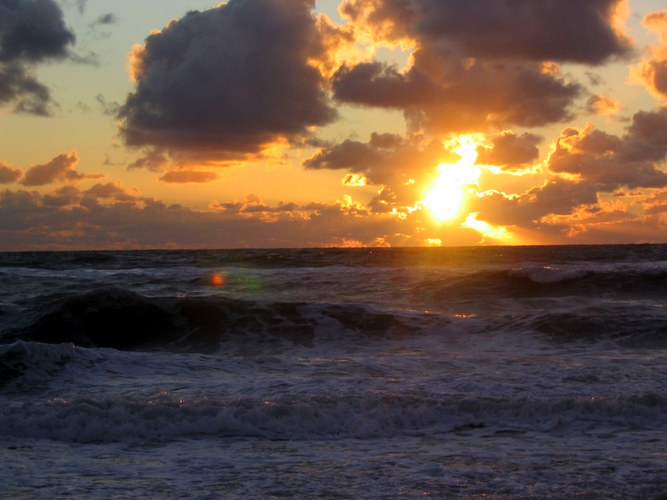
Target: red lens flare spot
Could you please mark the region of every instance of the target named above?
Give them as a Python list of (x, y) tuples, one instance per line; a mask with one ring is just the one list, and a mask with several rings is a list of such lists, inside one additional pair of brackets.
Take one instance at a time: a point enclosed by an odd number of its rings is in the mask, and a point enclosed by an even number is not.
[(211, 275), (210, 280), (210, 284), (213, 286), (221, 286), (225, 285), (226, 281), (223, 275), (219, 273), (216, 272)]

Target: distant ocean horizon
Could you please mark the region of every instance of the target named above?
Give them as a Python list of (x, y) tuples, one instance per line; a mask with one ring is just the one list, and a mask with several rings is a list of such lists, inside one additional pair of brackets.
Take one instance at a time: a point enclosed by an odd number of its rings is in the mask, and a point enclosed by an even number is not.
[(0, 498), (104, 497), (237, 498), (663, 498), (667, 488), (667, 244), (185, 250), (0, 251)]

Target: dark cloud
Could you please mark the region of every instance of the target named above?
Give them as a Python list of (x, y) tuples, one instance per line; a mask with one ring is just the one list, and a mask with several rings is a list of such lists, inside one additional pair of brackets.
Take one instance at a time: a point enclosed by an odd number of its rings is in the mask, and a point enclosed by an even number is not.
[(83, 192), (84, 198), (95, 200), (97, 203), (100, 200), (110, 200), (126, 202), (127, 201), (134, 201), (136, 197), (127, 192), (120, 186), (112, 182), (109, 182), (104, 184), (98, 183)]
[(63, 14), (59, 6), (52, 0), (0, 0), (0, 62), (22, 61), (27, 62), (39, 62), (47, 59), (67, 56), (67, 46), (75, 41), (74, 34), (66, 28), (63, 19)]
[(378, 62), (367, 62), (351, 67), (344, 65), (333, 75), (333, 83), (334, 95), (338, 100), (358, 104), (381, 107), (408, 108), (414, 106), (425, 105), (442, 100), (446, 97), (444, 89), (440, 87), (417, 68), (413, 68), (406, 74), (399, 72), (396, 67)]
[(613, 27), (617, 10), (625, 0), (589, 0), (585, 2), (578, 0), (542, 1), (526, 0), (481, 0), (470, 2), (455, 0), (345, 0), (341, 12), (353, 21), (373, 27), (380, 37), (396, 40), (409, 36), (429, 45), (444, 43), (451, 44), (466, 57), (491, 58), (517, 58), (535, 61), (548, 60), (600, 64), (610, 57), (627, 55), (631, 49), (631, 42)]
[(532, 162), (539, 158), (539, 151), (537, 147), (542, 141), (542, 137), (534, 134), (526, 133), (519, 136), (511, 132), (506, 132), (491, 137), (491, 146), (478, 146), (477, 151), (478, 155), (476, 163), (481, 164), (494, 165), (508, 167), (515, 167)]
[(217, 180), (219, 177), (218, 173), (207, 171), (183, 170), (174, 170), (166, 173), (158, 179), (167, 183), (205, 183)]
[(117, 21), (117, 17), (115, 14), (111, 13), (105, 13), (107, 14), (100, 15), (95, 22), (96, 25), (106, 25), (115, 24)]
[(599, 191), (611, 191), (622, 186), (633, 188), (658, 188), (667, 186), (667, 175), (658, 164), (667, 157), (667, 108), (654, 112), (638, 112), (634, 117), (624, 136), (620, 137), (597, 130), (590, 126), (584, 129), (568, 128), (564, 130), (548, 160), (548, 167), (552, 172), (575, 175), (592, 185)]
[(23, 175), (23, 173), (21, 169), (11, 167), (11, 166), (5, 163), (0, 161), (0, 184), (7, 184), (15, 182), (19, 180)]
[(301, 207), (294, 203), (285, 203), (281, 202), (276, 206), (269, 206), (263, 203), (257, 195), (251, 194), (246, 196), (245, 202), (240, 202), (218, 203), (213, 206), (215, 208), (229, 214), (236, 214), (240, 215), (247, 214), (264, 214), (268, 215), (272, 214), (291, 213), (300, 210), (315, 211), (319, 209), (308, 206)]
[(560, 179), (552, 179), (542, 186), (532, 188), (523, 194), (510, 196), (497, 192), (490, 192), (470, 200), (467, 210), (478, 213), (478, 219), (496, 226), (517, 226), (529, 228), (534, 228), (539, 225), (541, 217), (551, 214), (570, 214), (577, 206), (596, 204), (598, 200), (595, 187), (582, 182), (576, 182)]
[(142, 156), (128, 165), (128, 170), (143, 168), (156, 172), (160, 172), (169, 162), (169, 160), (163, 152), (154, 149), (150, 149)]
[(33, 165), (27, 169), (23, 178), (20, 183), (25, 186), (40, 186), (60, 181), (73, 182), (104, 177), (104, 174), (83, 174), (73, 169), (79, 160), (76, 150), (71, 152), (58, 155), (48, 162), (44, 164)]
[(26, 66), (52, 59), (68, 57), (68, 46), (75, 42), (74, 34), (64, 26), (62, 9), (52, 0), (0, 0), (0, 104), (15, 102), (15, 112), (23, 112), (42, 116), (49, 115), (52, 102), (48, 88), (36, 80)]
[(546, 71), (538, 64), (494, 61), (450, 59), (431, 50), (422, 48), (414, 51), (414, 65), (407, 72), (400, 72), (394, 67), (380, 63), (362, 63), (353, 67), (342, 66), (333, 78), (334, 96), (340, 101), (363, 105), (403, 109), (414, 128), (426, 128), (440, 133), (478, 131), (493, 128), (504, 128), (514, 125), (532, 127), (565, 120), (571, 117), (569, 108), (580, 93), (580, 85), (566, 81), (555, 72)]
[(410, 242), (405, 235), (415, 229), (405, 221), (398, 221), (393, 217), (360, 218), (359, 213), (368, 214), (350, 199), (332, 203), (314, 203), (303, 206), (287, 203), (270, 206), (264, 204), (255, 196), (250, 195), (245, 203), (219, 204), (216, 210), (197, 211), (177, 205), (167, 205), (160, 200), (132, 193), (113, 183), (95, 185), (84, 192), (71, 185), (45, 195), (35, 191), (0, 191), (0, 250), (30, 249), (115, 248), (195, 248), (290, 247), (325, 246), (352, 242), (371, 245), (386, 241), (396, 244)]
[(635, 114), (631, 124), (628, 128), (628, 133), (624, 138), (624, 143), (623, 156), (629, 160), (634, 160), (663, 161), (667, 156), (667, 107), (665, 107), (653, 112), (641, 111)]
[(340, 68), (333, 78), (334, 96), (341, 101), (369, 106), (403, 109), (414, 129), (426, 128), (439, 133), (497, 130), (514, 126), (535, 127), (570, 119), (573, 102), (581, 93), (581, 86), (561, 75), (555, 62), (573, 62), (598, 65), (611, 57), (628, 55), (632, 48), (629, 40), (615, 29), (616, 13), (624, 0), (594, 0), (582, 3), (577, 0), (535, 2), (531, 0), (464, 2), (456, 0), (345, 0), (341, 10), (360, 30), (371, 29), (377, 41), (408, 42), (415, 46), (410, 68), (404, 71), (374, 61)]
[(97, 102), (101, 108), (103, 114), (111, 116), (116, 116), (120, 109), (120, 104), (114, 101), (109, 102), (102, 94), (98, 94), (96, 97)]
[(365, 143), (348, 139), (341, 143), (325, 147), (303, 163), (307, 169), (333, 169), (346, 171), (343, 182), (349, 186), (369, 184), (383, 186), (379, 193), (368, 205), (374, 213), (387, 213), (394, 209), (413, 205), (423, 197), (423, 192), (438, 175), (437, 166), (442, 163), (454, 163), (461, 159), (459, 155), (444, 148), (441, 142), (436, 140), (430, 141), (418, 136), (406, 139), (394, 134), (383, 134), (373, 133), (369, 142)]
[(321, 73), (308, 61), (323, 57), (325, 49), (315, 18), (311, 13), (314, 0), (231, 0), (227, 4), (202, 12), (194, 11), (146, 39), (145, 47), (135, 49), (133, 70), (137, 85), (120, 110), (121, 133), (129, 146), (153, 146), (171, 151), (203, 152), (215, 159), (220, 152), (257, 153), (266, 145), (280, 139), (291, 139), (308, 133), (308, 127), (329, 123), (336, 113), (326, 102)]
[(72, 205), (79, 202), (81, 197), (80, 195), (80, 191), (77, 187), (68, 185), (69, 186), (64, 186), (50, 193), (46, 194), (42, 197), (43, 205), (60, 207), (65, 206)]
[(52, 103), (49, 89), (34, 78), (31, 73), (23, 64), (16, 62), (12, 62), (7, 64), (0, 64), (0, 105), (7, 103), (15, 102), (14, 111), (27, 113), (40, 116), (47, 116), (51, 114), (51, 107)]

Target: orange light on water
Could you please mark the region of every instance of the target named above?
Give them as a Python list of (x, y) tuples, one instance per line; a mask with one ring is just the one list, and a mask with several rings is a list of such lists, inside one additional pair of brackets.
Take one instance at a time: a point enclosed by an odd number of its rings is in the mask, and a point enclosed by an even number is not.
[(225, 285), (226, 281), (224, 276), (220, 273), (216, 272), (211, 275), (210, 280), (210, 284), (213, 286), (221, 286)]

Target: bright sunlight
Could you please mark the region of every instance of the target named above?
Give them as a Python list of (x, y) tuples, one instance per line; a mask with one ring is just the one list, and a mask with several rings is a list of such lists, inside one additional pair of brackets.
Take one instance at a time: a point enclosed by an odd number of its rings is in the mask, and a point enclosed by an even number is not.
[(481, 172), (480, 168), (474, 165), (477, 155), (476, 144), (470, 136), (462, 136), (456, 139), (457, 146), (453, 150), (462, 158), (455, 164), (442, 164), (437, 167), (440, 174), (430, 191), (426, 194), (425, 205), (430, 211), (434, 218), (440, 221), (444, 221), (452, 219), (458, 215), (462, 208), (465, 200), (466, 186), (477, 183)]

